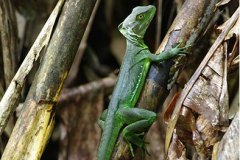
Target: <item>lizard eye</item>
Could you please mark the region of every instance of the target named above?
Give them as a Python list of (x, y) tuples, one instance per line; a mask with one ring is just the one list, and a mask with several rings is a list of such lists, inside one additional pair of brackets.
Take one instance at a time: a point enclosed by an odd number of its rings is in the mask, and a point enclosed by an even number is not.
[(139, 14), (138, 16), (137, 14), (137, 19), (140, 20), (144, 18), (144, 14)]

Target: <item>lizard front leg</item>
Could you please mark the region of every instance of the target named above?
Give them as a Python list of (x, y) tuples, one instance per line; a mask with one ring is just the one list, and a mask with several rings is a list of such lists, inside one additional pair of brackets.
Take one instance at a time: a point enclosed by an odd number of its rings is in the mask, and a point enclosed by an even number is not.
[(161, 54), (156, 54), (146, 53), (148, 58), (150, 58), (152, 62), (153, 61), (159, 62), (163, 61), (173, 58), (177, 56), (187, 56), (185, 55), (190, 54), (186, 51), (184, 50), (189, 47), (190, 46), (188, 46), (181, 48), (178, 46), (181, 44), (177, 44), (176, 46), (160, 53)]
[(184, 50), (186, 49), (191, 45), (189, 45), (185, 47), (180, 48), (179, 45), (181, 44), (177, 44), (176, 46), (160, 53), (161, 54), (155, 54), (151, 53), (148, 49), (143, 50), (137, 54), (136, 59), (137, 59), (137, 63), (135, 64), (133, 66), (137, 64), (139, 62), (143, 61), (144, 60), (148, 60), (156, 62), (160, 62), (179, 56), (185, 56), (190, 53)]

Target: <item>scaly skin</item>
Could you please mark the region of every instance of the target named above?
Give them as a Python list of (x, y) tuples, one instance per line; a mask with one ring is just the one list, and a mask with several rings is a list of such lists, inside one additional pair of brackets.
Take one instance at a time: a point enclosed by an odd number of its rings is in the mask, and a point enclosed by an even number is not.
[(151, 54), (148, 48), (144, 43), (143, 38), (146, 31), (150, 23), (154, 16), (156, 10), (155, 7), (150, 5), (151, 6), (135, 7), (132, 12), (119, 26), (119, 30), (127, 38), (127, 47), (124, 59), (120, 69), (118, 80), (115, 86), (109, 106), (108, 111), (103, 114), (102, 119), (98, 122), (103, 130), (98, 152), (98, 160), (110, 160), (111, 158), (114, 147), (121, 130), (126, 141), (129, 142), (130, 146), (133, 144), (144, 149), (144, 141), (138, 135), (146, 130), (156, 119), (156, 115), (155, 113), (144, 109), (134, 108), (142, 90), (151, 62), (152, 61), (156, 61), (158, 62), (166, 60), (178, 55), (184, 54), (183, 49), (178, 48), (178, 46), (167, 51), (157, 55)]

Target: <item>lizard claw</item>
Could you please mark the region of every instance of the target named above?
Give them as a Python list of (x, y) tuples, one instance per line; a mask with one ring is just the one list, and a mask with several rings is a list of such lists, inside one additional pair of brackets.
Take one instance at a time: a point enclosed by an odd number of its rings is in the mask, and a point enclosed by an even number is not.
[(133, 157), (135, 156), (134, 153), (132, 145), (130, 142), (127, 142), (129, 146), (132, 158)]
[[(149, 157), (150, 155), (150, 153), (148, 151), (146, 147), (146, 144), (150, 144), (148, 143), (150, 142), (142, 141), (142, 145), (140, 146), (139, 146), (141, 150), (142, 155), (141, 155), (143, 159), (145, 155), (145, 152)], [(136, 156), (134, 154), (134, 153), (132, 144), (130, 142), (126, 142), (128, 143), (131, 154), (132, 157)]]
[(181, 47), (180, 48), (181, 43), (176, 43), (176, 44), (174, 48), (174, 49), (179, 50), (179, 54), (177, 55), (184, 56), (188, 55), (191, 53), (184, 50), (188, 49), (190, 47), (192, 46), (189, 44), (185, 45), (187, 46)]

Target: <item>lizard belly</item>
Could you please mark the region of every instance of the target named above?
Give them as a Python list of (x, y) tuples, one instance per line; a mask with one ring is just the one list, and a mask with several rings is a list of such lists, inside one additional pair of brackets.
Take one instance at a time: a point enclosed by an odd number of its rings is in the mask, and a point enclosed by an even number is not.
[(124, 75), (120, 81), (123, 85), (124, 84), (121, 89), (121, 93), (119, 99), (119, 103), (122, 104), (127, 104), (132, 105), (127, 107), (134, 107), (139, 97), (145, 82), (145, 79), (150, 65), (150, 61), (146, 60), (142, 60), (142, 61), (135, 65), (136, 66), (131, 66), (131, 67), (128, 72), (124, 74)]

